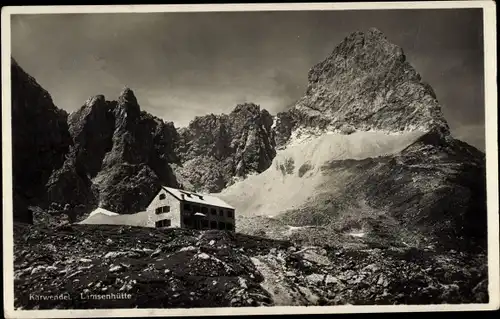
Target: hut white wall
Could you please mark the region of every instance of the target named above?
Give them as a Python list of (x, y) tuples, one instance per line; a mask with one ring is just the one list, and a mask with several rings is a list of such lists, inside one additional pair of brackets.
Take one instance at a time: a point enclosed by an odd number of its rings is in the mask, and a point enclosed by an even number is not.
[[(167, 219), (171, 219), (171, 227), (181, 227), (180, 218), (180, 201), (163, 189), (155, 196), (155, 197), (147, 208), (147, 221), (146, 223), (147, 227), (155, 227), (155, 223), (160, 220)], [(163, 206), (170, 206), (170, 212), (166, 213), (156, 214), (156, 208)], [(165, 199), (160, 199), (161, 194), (165, 195)]]

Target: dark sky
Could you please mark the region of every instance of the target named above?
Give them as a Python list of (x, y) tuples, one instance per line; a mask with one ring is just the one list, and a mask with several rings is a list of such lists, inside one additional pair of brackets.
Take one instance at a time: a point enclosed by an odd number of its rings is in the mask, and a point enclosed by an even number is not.
[(409, 61), (435, 91), (454, 135), (484, 151), (483, 30), (481, 9), (422, 9), (414, 10), (247, 12), (204, 13), (134, 13), (102, 14), (12, 15), (12, 55), (25, 70), (50, 92), (56, 105), (69, 111), (77, 110), (91, 95), (104, 94), (107, 99), (116, 99), (124, 86), (132, 87), (143, 110), (184, 127), (194, 116), (210, 113), (228, 113), (239, 103), (247, 101), (259, 104), (274, 114), (290, 105), (304, 94), (309, 68), (327, 57), (337, 44), (353, 31), (365, 31), (372, 27), (378, 28), (394, 43), (402, 47)]

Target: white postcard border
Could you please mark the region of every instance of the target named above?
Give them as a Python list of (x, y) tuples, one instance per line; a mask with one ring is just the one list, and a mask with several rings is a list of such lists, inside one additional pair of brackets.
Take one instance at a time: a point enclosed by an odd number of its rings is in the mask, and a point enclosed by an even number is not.
[[(182, 316), (285, 314), (365, 313), (388, 312), (466, 311), (491, 310), (500, 308), (499, 257), (498, 160), (497, 125), (497, 99), (496, 18), (495, 1), (427, 1), (423, 2), (384, 2), (346, 3), (230, 4), (180, 5), (148, 5), (84, 6), (32, 6), (2, 7), (2, 132), (3, 154), (2, 158), (3, 192), (4, 304), (5, 318), (59, 318), (76, 317), (89, 318), (93, 317)], [(153, 309), (41, 310), (14, 310), (13, 267), (13, 216), (4, 212), (12, 212), (12, 153), (11, 139), (10, 38), (10, 15), (15, 14), (37, 14), (159, 12), (289, 11), (318, 10), (373, 10), (396, 9), (437, 9), (440, 8), (483, 8), (484, 48), (485, 74), (485, 117), (487, 182), (488, 238), (489, 304), (434, 305), (356, 306), (352, 305), (340, 306), (307, 306), (228, 308)]]

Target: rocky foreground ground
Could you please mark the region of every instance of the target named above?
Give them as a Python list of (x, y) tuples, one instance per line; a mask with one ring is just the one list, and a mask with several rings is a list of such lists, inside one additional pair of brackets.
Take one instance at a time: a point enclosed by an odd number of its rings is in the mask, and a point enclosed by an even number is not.
[[(296, 305), (394, 304), (475, 303), (488, 303), (486, 255), (481, 253), (472, 255), (453, 251), (442, 253), (412, 248), (383, 248), (351, 249), (339, 247), (303, 247), (287, 241), (280, 241), (221, 231), (198, 231), (178, 229), (163, 230), (105, 225), (68, 225), (52, 228), (37, 226), (15, 225), (14, 269), (15, 307), (19, 309), (164, 308)], [(48, 296), (61, 296), (60, 300), (42, 300)]]

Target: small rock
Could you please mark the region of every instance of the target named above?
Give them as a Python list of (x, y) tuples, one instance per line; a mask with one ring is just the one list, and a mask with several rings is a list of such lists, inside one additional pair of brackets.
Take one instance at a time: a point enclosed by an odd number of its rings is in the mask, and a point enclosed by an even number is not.
[(109, 245), (113, 243), (113, 240), (109, 238), (106, 240), (106, 244)]
[(204, 260), (209, 259), (210, 259), (210, 256), (208, 254), (204, 253), (201, 253), (196, 256), (196, 257), (202, 259), (206, 259)]
[(91, 262), (92, 262), (92, 260), (87, 258), (82, 258), (78, 261), (86, 263)]
[(367, 266), (363, 268), (363, 270), (372, 272), (372, 273), (376, 272), (380, 269), (377, 265), (373, 264), (371, 264), (367, 265)]
[(164, 272), (166, 274), (168, 274), (172, 271), (169, 269), (165, 269)]
[(291, 271), (288, 271), (284, 274), (288, 277), (295, 277), (296, 275), (296, 273)]
[(240, 277), (238, 278), (240, 286), (244, 289), (247, 289), (248, 287), (246, 283), (246, 280)]
[(69, 279), (73, 277), (82, 273), (84, 272), (80, 270), (77, 271), (71, 274), (66, 278)]
[(384, 280), (385, 280), (383, 275), (380, 275), (377, 282), (377, 285), (381, 286), (384, 282)]
[(127, 292), (131, 290), (135, 285), (137, 283), (136, 280), (132, 280), (132, 281), (126, 283), (119, 289), (120, 293), (121, 291), (125, 291)]
[(215, 244), (215, 240), (210, 240), (209, 245), (212, 246)]
[(161, 253), (161, 249), (159, 248), (153, 252), (150, 256), (152, 258), (156, 257)]
[(324, 276), (317, 274), (312, 274), (307, 276), (306, 275), (306, 280), (311, 283), (316, 284), (322, 282), (324, 278)]
[(93, 265), (91, 264), (87, 266), (81, 266), (77, 268), (80, 270), (87, 270), (93, 268)]
[(39, 273), (45, 270), (46, 267), (44, 266), (38, 266), (34, 268), (33, 268), (31, 272), (31, 275), (33, 275), (37, 273)]
[(57, 267), (53, 266), (50, 266), (46, 267), (46, 272), (50, 272), (58, 270), (57, 269)]
[(114, 265), (116, 266), (112, 266), (109, 270), (111, 272), (116, 272), (122, 269), (122, 266), (120, 265)]
[(331, 284), (338, 283), (339, 281), (336, 277), (329, 275), (327, 275), (325, 279), (325, 283), (327, 284)]
[(126, 255), (128, 254), (125, 252), (109, 252), (105, 254), (104, 257), (106, 259), (114, 258)]

